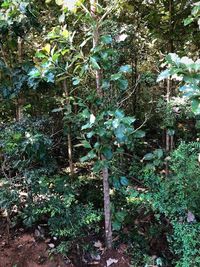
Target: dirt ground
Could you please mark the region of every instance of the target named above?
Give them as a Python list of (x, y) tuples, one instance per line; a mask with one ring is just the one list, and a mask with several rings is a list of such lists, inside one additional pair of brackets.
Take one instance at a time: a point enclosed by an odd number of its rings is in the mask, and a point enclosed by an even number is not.
[(36, 242), (35, 238), (30, 234), (22, 234), (15, 238), (10, 240), (10, 244), (8, 245), (5, 240), (2, 240), (0, 244), (0, 267), (57, 267), (73, 267), (72, 263), (68, 265), (62, 257), (55, 256), (57, 257), (49, 257), (48, 252), (48, 245), (44, 242)]
[(49, 245), (46, 240), (40, 241), (36, 239), (34, 233), (18, 232), (10, 238), (9, 245), (7, 242), (5, 232), (0, 231), (0, 267), (81, 267), (85, 266), (92, 267), (129, 267), (130, 265), (127, 258), (123, 254), (121, 251), (112, 250), (106, 251), (101, 252), (99, 259), (90, 263), (80, 266), (72, 264), (73, 260), (71, 261), (68, 259), (61, 256), (49, 254)]

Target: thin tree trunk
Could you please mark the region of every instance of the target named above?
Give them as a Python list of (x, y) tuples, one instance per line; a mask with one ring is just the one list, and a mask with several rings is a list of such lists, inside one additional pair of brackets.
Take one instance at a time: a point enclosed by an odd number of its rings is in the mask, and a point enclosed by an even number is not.
[[(112, 246), (112, 232), (111, 215), (111, 211), (110, 207), (111, 203), (110, 201), (110, 197), (109, 190), (110, 192), (109, 183), (109, 176), (108, 167), (104, 167), (102, 172), (103, 178), (104, 197), (104, 208), (105, 226), (105, 230), (106, 244), (107, 248), (111, 248)], [(104, 159), (103, 155), (102, 158), (103, 159)]]
[[(173, 0), (169, 0), (169, 36), (168, 49), (168, 53), (172, 53), (174, 49), (173, 36), (173, 31), (174, 33), (173, 26), (173, 17), (174, 13), (173, 11), (174, 7), (174, 3)], [(166, 131), (166, 151), (168, 154), (171, 150), (172, 151), (174, 145), (173, 144), (174, 140), (173, 136), (169, 134), (167, 130)], [(167, 104), (169, 104), (171, 95), (172, 86), (172, 82), (169, 77), (167, 81), (167, 91), (166, 98)], [(167, 177), (169, 173), (169, 169), (168, 162), (166, 162), (166, 175)]]
[[(99, 42), (99, 30), (98, 19), (96, 15), (97, 0), (90, 0), (91, 10), (91, 16), (95, 19), (96, 25), (94, 28), (93, 35), (93, 48), (97, 47)], [(101, 70), (96, 70), (96, 88), (98, 96), (101, 98), (103, 97), (103, 94), (101, 88)]]
[[(18, 97), (16, 101), (16, 120), (19, 121), (23, 119), (23, 108), (24, 100), (22, 96), (22, 93), (20, 92)], [(18, 60), (19, 64), (22, 64), (23, 58), (23, 41), (21, 37), (18, 37)]]
[[(67, 151), (68, 149), (68, 158), (70, 170), (70, 174), (73, 175), (74, 173), (73, 155), (72, 149), (73, 150), (71, 135), (71, 126), (69, 122), (68, 126), (67, 141), (68, 147)], [(67, 87), (66, 79), (64, 80), (63, 81), (63, 86), (66, 98), (66, 103), (67, 107), (68, 107), (70, 103), (69, 102), (69, 93)]]
[[(111, 210), (110, 193), (109, 195), (110, 190), (109, 183), (109, 174), (108, 167), (104, 167), (102, 171), (103, 180), (104, 196), (104, 202), (105, 230), (105, 235), (106, 245), (108, 249), (112, 247), (112, 236), (111, 217)], [(96, 23), (96, 27), (94, 28), (93, 37), (93, 45), (94, 49), (97, 45), (98, 47), (99, 39), (99, 32), (98, 19), (96, 15), (96, 12), (97, 0), (90, 0), (91, 14), (91, 16), (95, 19)], [(101, 88), (101, 70), (97, 70), (96, 73), (96, 87), (97, 95), (102, 99), (103, 95)], [(100, 159), (105, 160), (104, 156), (102, 154)]]
[[(170, 101), (170, 97), (171, 83), (169, 77), (167, 80), (167, 93), (166, 97), (167, 105), (168, 105)], [(166, 151), (167, 153), (170, 152), (170, 136), (167, 130), (166, 133)]]

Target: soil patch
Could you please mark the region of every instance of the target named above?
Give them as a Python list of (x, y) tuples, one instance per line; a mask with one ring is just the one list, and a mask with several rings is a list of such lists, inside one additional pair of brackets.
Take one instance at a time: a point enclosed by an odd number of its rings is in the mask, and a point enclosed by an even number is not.
[(71, 264), (67, 264), (63, 258), (59, 256), (49, 256), (48, 251), (48, 245), (44, 242), (37, 242), (32, 234), (22, 234), (14, 238), (7, 244), (2, 237), (0, 247), (0, 267), (75, 267)]
[(0, 267), (84, 267), (130, 267), (129, 260), (124, 254), (123, 251), (119, 250), (103, 250), (99, 255), (99, 260), (91, 262), (87, 264), (76, 264), (75, 256), (71, 257), (71, 263), (70, 260), (61, 256), (57, 255), (49, 255), (49, 244), (44, 240), (39, 240), (35, 237), (35, 233), (28, 233), (24, 232), (24, 229), (15, 231), (10, 238), (9, 245), (7, 242), (7, 236), (1, 227), (0, 236)]

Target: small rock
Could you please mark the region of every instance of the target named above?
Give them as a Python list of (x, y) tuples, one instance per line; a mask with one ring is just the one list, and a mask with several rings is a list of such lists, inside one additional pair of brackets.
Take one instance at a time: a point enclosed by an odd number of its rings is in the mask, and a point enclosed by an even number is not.
[(40, 231), (36, 229), (34, 233), (35, 236), (37, 237), (41, 237), (41, 235)]
[(96, 255), (92, 254), (91, 255), (92, 260), (99, 261), (100, 261), (101, 258), (100, 255)]
[(109, 258), (106, 262), (107, 263), (107, 267), (111, 266), (113, 263), (117, 263), (119, 261), (116, 259)]
[(55, 249), (55, 245), (53, 243), (49, 243), (51, 244), (48, 244), (49, 248), (53, 249), (54, 247)]

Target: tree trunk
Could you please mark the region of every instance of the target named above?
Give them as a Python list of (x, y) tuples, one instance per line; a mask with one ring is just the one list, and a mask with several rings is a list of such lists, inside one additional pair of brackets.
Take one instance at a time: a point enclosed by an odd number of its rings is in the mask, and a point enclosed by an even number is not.
[[(91, 10), (91, 16), (95, 19), (96, 25), (94, 28), (93, 35), (93, 48), (97, 47), (99, 42), (99, 30), (98, 19), (96, 15), (96, 12), (97, 0), (90, 0)], [(96, 88), (98, 96), (101, 98), (103, 97), (103, 94), (101, 88), (101, 70), (96, 70)]]
[[(67, 141), (68, 147), (67, 151), (68, 149), (68, 158), (70, 170), (70, 174), (72, 175), (74, 174), (74, 170), (73, 157), (72, 149), (73, 145), (72, 147), (71, 131), (71, 126), (69, 122), (68, 126)], [(70, 103), (69, 102), (69, 93), (67, 87), (66, 78), (63, 82), (63, 86), (66, 98), (66, 103), (67, 107), (68, 107)]]
[[(168, 49), (168, 53), (173, 53), (174, 48), (173, 37), (173, 31), (174, 33), (173, 26), (173, 7), (174, 9), (173, 3), (174, 5), (173, 0), (169, 0), (169, 36)], [(173, 136), (169, 134), (167, 130), (166, 131), (166, 152), (169, 153), (173, 148), (173, 144), (174, 140)], [(167, 81), (167, 92), (166, 97), (167, 105), (170, 101), (172, 85), (172, 82), (169, 77)], [(169, 173), (169, 169), (168, 162), (166, 162), (166, 175), (167, 177)]]
[[(105, 231), (105, 235), (106, 245), (108, 249), (112, 247), (112, 237), (111, 216), (111, 204), (110, 199), (109, 174), (108, 167), (104, 167), (102, 171), (103, 180), (104, 196), (104, 201)], [(90, 7), (91, 15), (94, 19), (96, 23), (96, 27), (94, 28), (93, 37), (93, 47), (94, 49), (97, 45), (98, 47), (100, 32), (99, 34), (99, 30), (98, 19), (96, 13), (97, 0), (90, 0)], [(101, 88), (101, 70), (97, 70), (96, 73), (96, 88), (97, 94), (99, 98), (103, 98), (103, 94)], [(104, 156), (102, 154), (101, 156), (101, 160), (105, 160)]]
[[(109, 185), (109, 175), (108, 168), (106, 167), (104, 167), (102, 172), (103, 176), (103, 180), (104, 196), (104, 207), (105, 225), (105, 230), (106, 244), (107, 248), (111, 248), (112, 246), (112, 233), (111, 216), (111, 211), (110, 207), (111, 203), (110, 201), (110, 197), (109, 190), (110, 192)], [(104, 159), (103, 155), (102, 158), (103, 159)]]
[[(24, 100), (22, 96), (22, 94), (20, 91), (18, 98), (17, 96), (16, 105), (16, 120), (19, 121), (23, 119), (23, 110)], [(23, 41), (21, 37), (18, 37), (18, 60), (19, 64), (22, 64), (23, 58)]]

